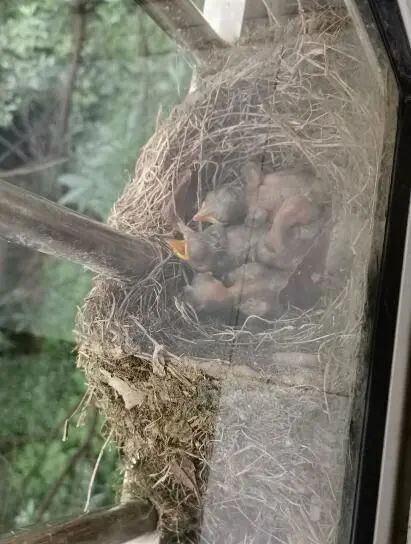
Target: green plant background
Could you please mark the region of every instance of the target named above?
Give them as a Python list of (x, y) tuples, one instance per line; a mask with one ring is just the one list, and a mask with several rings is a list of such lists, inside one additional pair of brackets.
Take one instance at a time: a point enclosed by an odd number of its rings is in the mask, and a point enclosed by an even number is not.
[[(42, 521), (46, 521), (81, 512), (85, 503), (91, 474), (104, 440), (104, 423), (91, 410), (85, 418), (71, 417), (67, 441), (62, 440), (64, 422), (76, 408), (86, 390), (83, 376), (75, 367), (75, 342), (73, 330), (76, 313), (91, 285), (91, 275), (76, 265), (45, 257), (39, 258), (20, 250), (16, 255), (9, 249), (6, 270), (0, 277), (0, 490), (0, 533)], [(131, 177), (138, 152), (153, 132), (157, 120), (168, 113), (187, 91), (191, 73), (191, 67), (176, 50), (175, 46), (131, 0), (89, 0), (85, 36), (72, 97), (68, 131), (69, 143), (63, 167), (34, 178), (23, 179), (24, 184), (35, 183), (36, 192), (55, 195), (58, 202), (103, 221)], [(0, 142), (11, 135), (24, 132), (18, 122), (33, 103), (47, 108), (49, 93), (65, 85), (73, 47), (73, 0), (3, 0), (0, 7)], [(93, 489), (91, 507), (114, 504), (121, 480), (119, 455), (114, 446), (110, 444), (104, 454)], [(0, 170), (10, 167), (0, 157)]]

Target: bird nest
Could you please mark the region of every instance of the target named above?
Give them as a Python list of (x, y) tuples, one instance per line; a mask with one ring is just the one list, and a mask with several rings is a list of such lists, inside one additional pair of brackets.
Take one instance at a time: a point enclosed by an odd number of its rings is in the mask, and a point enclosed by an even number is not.
[[(158, 249), (158, 260), (150, 273), (134, 284), (98, 278), (79, 317), (80, 351), (79, 364), (84, 367), (94, 396), (104, 412), (131, 471), (133, 495), (150, 497), (162, 511), (164, 525), (177, 534), (199, 518), (209, 478), (211, 489), (205, 503), (226, 504), (223, 509), (210, 506), (204, 518), (203, 542), (303, 542), (309, 526), (313, 542), (331, 542), (336, 530), (340, 494), (335, 492), (344, 471), (344, 441), (359, 358), (368, 344), (364, 311), (368, 286), (381, 245), (383, 214), (388, 188), (383, 177), (382, 147), (387, 144), (385, 90), (380, 73), (375, 74), (347, 14), (330, 11), (298, 18), (282, 29), (261, 35), (256, 43), (247, 42), (213, 58), (211, 64), (196, 75), (196, 90), (161, 123), (139, 157), (134, 178), (116, 204), (108, 221), (117, 229), (145, 239)], [(281, 303), (274, 316), (236, 312), (234, 321), (213, 312), (198, 312), (183, 296), (197, 274), (170, 249), (167, 240), (179, 237), (179, 220), (198, 229), (191, 221), (208, 192), (241, 181), (241, 174), (250, 162), (260, 165), (263, 177), (297, 167), (309, 170), (321, 202), (321, 228), (301, 260), (290, 269), (281, 290)], [(230, 541), (225, 520), (241, 518), (249, 527), (257, 525), (260, 541), (244, 530)], [(266, 417), (254, 421), (248, 434), (239, 406), (245, 403), (253, 416), (266, 409)], [(230, 411), (216, 423), (214, 415), (226, 390)], [(270, 452), (277, 436), (288, 434), (290, 440), (276, 453)], [(269, 384), (261, 409), (255, 382)], [(295, 427), (296, 420), (314, 430), (311, 436)], [(267, 490), (266, 481), (276, 482), (277, 495)], [(216, 435), (229, 437), (221, 447), (213, 441)], [(216, 527), (226, 527), (225, 537), (216, 537)], [(212, 450), (217, 461), (210, 476)], [(324, 499), (321, 508), (316, 502), (320, 496)]]
[[(184, 204), (176, 211), (185, 222), (189, 221), (209, 190), (236, 181), (241, 170), (248, 161), (257, 161), (267, 173), (306, 164), (314, 171), (334, 225), (342, 228), (331, 251), (347, 253), (341, 257), (345, 265), (355, 253), (356, 282), (351, 273), (322, 288), (312, 312), (292, 304), (273, 321), (252, 317), (228, 324), (221, 323), (214, 315), (200, 316), (184, 303), (183, 290), (192, 280), (193, 271), (165, 247), (153, 271), (133, 286), (100, 279), (88, 300), (85, 320), (91, 324), (98, 339), (123, 348), (125, 353), (150, 356), (163, 354), (180, 357), (230, 360), (234, 343), (243, 363), (266, 360), (273, 347), (299, 337), (301, 342), (314, 336), (321, 330), (323, 336), (350, 325), (346, 322), (354, 319), (352, 298), (346, 289), (354, 289), (358, 311), (362, 312), (363, 282), (367, 272), (376, 202), (376, 192), (381, 144), (382, 107), (376, 102), (380, 96), (378, 84), (372, 90), (369, 81), (376, 81), (364, 58), (359, 58), (358, 42), (351, 39), (344, 41), (339, 37), (344, 31), (344, 19), (332, 25), (333, 32), (315, 36), (297, 32), (293, 26), (280, 37), (277, 45), (261, 43), (256, 47), (245, 47), (233, 52), (216, 73), (200, 79), (197, 90), (160, 125), (143, 151), (137, 164), (135, 177), (115, 206), (109, 222), (118, 229), (163, 245), (165, 237), (176, 235), (169, 206), (180, 198)], [(339, 304), (339, 314), (346, 323), (335, 322), (335, 312), (330, 311), (334, 304)], [(96, 323), (86, 315), (99, 315), (100, 332)], [(292, 292), (306, 288), (293, 282)], [(182, 200), (179, 191), (181, 186), (188, 187)], [(349, 311), (341, 311), (342, 297)]]

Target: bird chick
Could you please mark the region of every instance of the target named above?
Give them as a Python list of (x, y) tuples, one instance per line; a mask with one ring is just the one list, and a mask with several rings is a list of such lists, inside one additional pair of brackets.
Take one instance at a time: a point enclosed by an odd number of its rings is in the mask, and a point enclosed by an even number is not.
[[(313, 202), (303, 195), (294, 195), (285, 200), (275, 216), (269, 234), (273, 248), (279, 253), (285, 251), (285, 239), (291, 228), (299, 226), (305, 226), (314, 223), (319, 217), (319, 208)], [(300, 229), (300, 231), (293, 230), (294, 238), (299, 235), (305, 237), (310, 234), (310, 229)]]
[(255, 201), (258, 189), (262, 181), (262, 177), (261, 170), (256, 163), (249, 161), (240, 169), (239, 181), (235, 183), (230, 183), (216, 189), (208, 192), (200, 208), (193, 218), (194, 221), (214, 223), (220, 223), (226, 225), (233, 225), (242, 223), (246, 217), (251, 204)]
[(244, 221), (244, 225), (251, 228), (258, 228), (263, 227), (269, 223), (270, 219), (272, 219), (271, 214), (266, 210), (254, 206), (249, 208), (246, 216)]
[(301, 262), (321, 228), (320, 211), (318, 207), (306, 197), (302, 195), (296, 195), (290, 197), (284, 202), (275, 216), (270, 230), (257, 242), (255, 253), (255, 259), (267, 266), (272, 266), (286, 270), (295, 269)]
[(175, 239), (168, 240), (168, 243), (175, 254), (182, 260), (188, 263), (196, 272), (210, 272), (218, 276), (223, 275), (226, 271), (231, 269), (235, 264), (231, 256), (227, 251), (227, 235), (225, 227), (218, 224), (210, 226), (200, 233), (179, 222), (179, 229), (185, 239), (181, 240)]
[(284, 202), (290, 198), (298, 195), (309, 196), (315, 189), (315, 177), (313, 173), (306, 169), (287, 169), (270, 173), (264, 175), (260, 186), (258, 189), (253, 205), (268, 212), (273, 216), (279, 211)]
[(287, 284), (289, 275), (282, 271), (274, 271), (257, 262), (244, 264), (230, 273), (227, 277), (228, 290), (235, 306), (245, 315), (270, 316), (278, 315), (281, 310), (281, 305), (279, 299), (280, 292)]
[(269, 173), (264, 173), (259, 165), (252, 161), (248, 161), (242, 166), (239, 177), (239, 183), (231, 183), (208, 192), (200, 208), (193, 218), (194, 221), (232, 225), (241, 223), (245, 220), (248, 225), (253, 224), (261, 225), (271, 217), (277, 213), (284, 201), (293, 196), (300, 195), (308, 195), (316, 191), (316, 179), (313, 173), (307, 168), (286, 169)]
[(197, 177), (192, 171), (188, 169), (176, 180), (174, 180), (170, 197), (165, 207), (163, 214), (166, 223), (171, 227), (175, 228), (179, 221), (188, 221), (192, 216), (196, 208), (196, 198), (198, 181)]
[(226, 274), (250, 260), (254, 247), (267, 229), (254, 228), (243, 225), (236, 225), (225, 227), (219, 224), (211, 225), (202, 232), (198, 232), (179, 222), (179, 228), (185, 238), (181, 240), (175, 239), (168, 240), (168, 243), (175, 254), (182, 260), (186, 262), (197, 272), (210, 272), (219, 278), (224, 278)]
[(233, 305), (233, 298), (228, 288), (219, 280), (213, 277), (211, 273), (201, 273), (195, 275), (193, 279), (192, 284), (184, 288), (184, 300), (194, 308), (198, 312), (214, 313), (231, 312)]
[(232, 226), (226, 228), (226, 247), (227, 254), (233, 266), (231, 268), (240, 266), (252, 260), (254, 248), (262, 236), (266, 235), (267, 229), (265, 226), (249, 226), (244, 224)]
[(193, 221), (213, 223), (218, 223), (226, 225), (237, 224), (242, 222), (247, 212), (247, 204), (244, 189), (241, 185), (231, 183), (223, 186), (215, 190), (208, 192), (200, 208), (193, 218)]

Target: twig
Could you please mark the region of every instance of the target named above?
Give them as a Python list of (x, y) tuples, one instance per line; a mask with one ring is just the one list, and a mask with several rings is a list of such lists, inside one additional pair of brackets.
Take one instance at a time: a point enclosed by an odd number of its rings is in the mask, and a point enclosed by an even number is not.
[(111, 430), (104, 443), (100, 451), (95, 464), (91, 477), (88, 488), (87, 497), (84, 509), (85, 514), (88, 511), (90, 504), (92, 492), (94, 485), (95, 480), (99, 466), (103, 456), (105, 450), (112, 436), (113, 431)]
[(94, 410), (93, 418), (86, 437), (83, 443), (69, 459), (65, 466), (50, 488), (44, 499), (40, 505), (35, 519), (35, 523), (40, 522), (53, 500), (69, 472), (75, 467), (77, 463), (86, 452), (89, 447), (95, 432), (98, 420), (98, 412)]
[(87, 389), (82, 398), (70, 412), (70, 415), (65, 418), (64, 423), (62, 441), (65, 442), (68, 438), (68, 432), (70, 421), (78, 412), (82, 411), (84, 406), (86, 409), (91, 399), (94, 392), (94, 387), (92, 387)]
[(45, 162), (28, 166), (7, 170), (0, 170), (0, 177), (4, 178), (9, 178), (13, 177), (26, 175), (30, 174), (57, 166), (67, 162), (68, 158), (58, 158)]

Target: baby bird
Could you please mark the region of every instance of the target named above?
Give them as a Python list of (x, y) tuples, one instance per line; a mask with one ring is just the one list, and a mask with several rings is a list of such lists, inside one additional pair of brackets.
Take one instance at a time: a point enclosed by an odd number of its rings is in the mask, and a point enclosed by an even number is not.
[(258, 316), (274, 316), (279, 314), (282, 308), (279, 299), (280, 292), (287, 284), (288, 276), (285, 272), (271, 270), (258, 263), (248, 263), (236, 269), (229, 274), (226, 285), (221, 281), (213, 277), (211, 273), (204, 273), (196, 274), (190, 286), (184, 288), (184, 299), (198, 312), (212, 313), (225, 318), (233, 317), (237, 310), (247, 316), (253, 315)]
[(197, 207), (197, 189), (198, 177), (189, 169), (182, 173), (180, 179), (174, 180), (170, 198), (164, 209), (163, 216), (167, 224), (175, 229), (179, 221), (186, 221), (190, 220)]
[(286, 270), (293, 270), (300, 264), (321, 228), (320, 211), (318, 207), (306, 197), (302, 195), (294, 195), (285, 200), (275, 216), (271, 228), (258, 242), (255, 251), (255, 259), (267, 266), (275, 267)]
[(198, 212), (194, 215), (193, 220), (201, 222), (218, 223), (226, 225), (235, 225), (243, 222), (256, 195), (262, 179), (260, 170), (255, 163), (249, 161), (242, 167), (240, 172), (239, 181), (235, 183), (230, 183), (208, 192)]
[(290, 275), (282, 271), (275, 271), (266, 267), (259, 263), (254, 262), (245, 264), (230, 273), (227, 278), (228, 290), (235, 306), (239, 309), (240, 312), (248, 316), (252, 315), (261, 316), (274, 316), (279, 314), (282, 308), (279, 299), (280, 292), (284, 289), (287, 284)]
[(267, 229), (249, 227), (245, 225), (236, 225), (225, 227), (219, 224), (211, 225), (202, 232), (198, 232), (179, 222), (180, 230), (184, 236), (183, 240), (172, 239), (168, 242), (173, 251), (181, 260), (186, 261), (196, 272), (210, 272), (219, 278), (224, 278), (226, 274), (250, 260), (254, 247)]
[(235, 225), (226, 228), (227, 253), (235, 267), (238, 267), (252, 260), (253, 251), (260, 239), (267, 233), (267, 226), (249, 226), (245, 224), (243, 225)]
[(253, 161), (249, 161), (241, 168), (240, 177), (240, 183), (231, 183), (209, 192), (206, 196), (199, 210), (193, 217), (194, 221), (214, 223), (221, 223), (225, 225), (232, 225), (244, 222), (249, 226), (254, 225), (260, 226), (267, 222), (278, 212), (282, 205), (288, 198), (298, 195), (308, 196), (315, 191), (316, 179), (313, 173), (308, 168), (287, 169), (265, 174), (259, 165)]
[[(289, 234), (292, 227), (311, 225), (319, 218), (319, 208), (311, 201), (306, 197), (302, 195), (294, 195), (285, 200), (275, 216), (270, 231), (271, 242), (276, 252), (281, 253), (285, 251), (285, 239), (287, 234)], [(299, 234), (305, 236), (309, 235), (309, 231), (300, 229)], [(296, 235), (297, 231), (292, 231)]]
[(257, 207), (250, 207), (244, 221), (244, 225), (251, 228), (260, 228), (266, 226), (270, 222), (271, 216), (267, 211)]
[(214, 278), (211, 273), (201, 273), (195, 275), (193, 279), (192, 284), (184, 288), (184, 300), (194, 308), (198, 312), (215, 313), (225, 315), (233, 312), (233, 298), (228, 288), (219, 280)]
[(213, 274), (220, 275), (233, 266), (227, 253), (227, 240), (225, 228), (221, 225), (212, 225), (200, 233), (192, 229), (179, 221), (178, 225), (180, 231), (183, 235), (183, 240), (172, 239), (168, 241), (171, 248), (180, 259), (187, 262), (196, 272), (212, 272)]
[(227, 184), (215, 190), (208, 192), (200, 208), (193, 218), (194, 221), (213, 223), (219, 223), (225, 225), (237, 224), (242, 222), (247, 212), (247, 204), (243, 187), (237, 184)]
[(242, 169), (242, 176), (245, 184), (248, 208), (255, 208), (264, 210), (275, 214), (284, 201), (290, 197), (298, 194), (307, 195), (316, 190), (316, 179), (314, 174), (309, 168), (305, 167), (289, 168), (268, 173), (265, 173), (259, 165), (252, 161), (248, 161)]

